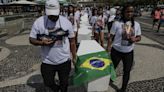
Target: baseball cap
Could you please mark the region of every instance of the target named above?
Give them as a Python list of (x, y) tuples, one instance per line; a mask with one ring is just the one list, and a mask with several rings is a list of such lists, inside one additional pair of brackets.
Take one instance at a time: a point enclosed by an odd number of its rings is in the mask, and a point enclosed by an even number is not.
[(111, 16), (116, 14), (116, 10), (117, 11), (115, 8), (111, 8), (110, 10), (110, 14)]
[(46, 0), (45, 7), (45, 11), (46, 15), (59, 15), (60, 11), (60, 6), (58, 0)]

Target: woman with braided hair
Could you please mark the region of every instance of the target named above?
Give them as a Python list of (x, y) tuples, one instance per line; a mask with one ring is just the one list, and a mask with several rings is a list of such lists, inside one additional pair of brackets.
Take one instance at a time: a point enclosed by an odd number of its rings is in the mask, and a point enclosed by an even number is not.
[(134, 21), (134, 8), (131, 3), (130, 5), (128, 2), (123, 8), (121, 12), (122, 15), (120, 20), (114, 22), (110, 31), (110, 38), (108, 40), (108, 44), (107, 49), (110, 53), (111, 50), (111, 58), (113, 62), (114, 66), (115, 69), (121, 60), (123, 63), (123, 80), (121, 89), (120, 89), (116, 92), (125, 92), (127, 87), (128, 82), (130, 77), (130, 72), (133, 64), (134, 54), (134, 44), (139, 41), (141, 40), (141, 30), (140, 26), (138, 22)]

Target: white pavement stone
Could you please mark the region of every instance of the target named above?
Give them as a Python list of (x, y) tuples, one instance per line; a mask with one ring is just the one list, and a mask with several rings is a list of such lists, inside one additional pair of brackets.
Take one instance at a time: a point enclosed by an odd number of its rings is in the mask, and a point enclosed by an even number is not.
[(0, 61), (6, 58), (6, 57), (10, 55), (10, 50), (8, 48), (2, 47), (0, 46), (1, 49), (0, 54)]
[(29, 42), (29, 34), (25, 34), (27, 35), (16, 36), (11, 38), (7, 40), (6, 41), (7, 44), (20, 45), (31, 45)]
[(152, 47), (152, 45), (156, 45), (163, 46), (158, 43), (151, 40), (145, 37), (142, 37), (142, 41), (138, 43), (141, 45), (136, 45), (135, 50), (135, 57), (134, 55), (135, 61), (135, 65), (133, 71), (131, 73), (131, 78), (130, 82), (136, 81), (147, 80), (154, 79), (162, 77), (164, 77), (164, 71), (163, 73), (164, 65), (164, 50), (156, 48), (157, 47)]
[(10, 86), (24, 84), (26, 84), (29, 78), (34, 75), (41, 74), (40, 71), (40, 64), (36, 64), (38, 65), (35, 65), (32, 67), (38, 69), (32, 73), (20, 78), (15, 79), (11, 80), (8, 80), (0, 82), (0, 88)]

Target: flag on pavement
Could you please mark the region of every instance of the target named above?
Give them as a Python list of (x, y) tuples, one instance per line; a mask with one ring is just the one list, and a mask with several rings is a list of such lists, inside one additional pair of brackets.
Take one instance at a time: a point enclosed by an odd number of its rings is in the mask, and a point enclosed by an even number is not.
[(98, 52), (84, 55), (78, 56), (77, 62), (75, 66), (75, 73), (73, 77), (73, 84), (75, 85), (79, 85), (87, 83), (96, 79), (99, 78), (104, 77), (102, 76), (110, 75), (112, 80), (115, 80), (116, 76), (116, 74), (111, 60), (110, 59), (110, 58), (107, 52), (105, 51), (100, 51), (102, 52)]

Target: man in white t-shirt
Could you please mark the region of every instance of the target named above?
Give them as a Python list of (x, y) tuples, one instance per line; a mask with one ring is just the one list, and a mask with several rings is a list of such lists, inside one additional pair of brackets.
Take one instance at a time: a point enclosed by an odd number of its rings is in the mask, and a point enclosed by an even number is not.
[(77, 25), (74, 25), (78, 28), (75, 29), (77, 32), (80, 27), (80, 13), (81, 15), (80, 10), (78, 7), (75, 7), (75, 24)]
[[(39, 46), (41, 46), (41, 53), (42, 59), (41, 70), (42, 76), (44, 80), (44, 84), (53, 90), (53, 92), (63, 92), (67, 92), (68, 82), (69, 75), (71, 68), (71, 61), (74, 61), (76, 56), (75, 52), (76, 54), (75, 36), (71, 22), (66, 18), (60, 15), (59, 14), (60, 10), (60, 6), (58, 0), (47, 0), (45, 6), (45, 11), (46, 15), (44, 16), (42, 16), (37, 19), (36, 20), (33, 25), (32, 28), (29, 39), (31, 44)], [(54, 78), (57, 71), (57, 74), (58, 72), (60, 85), (58, 85), (55, 83)]]
[(74, 15), (74, 24), (75, 22), (74, 27), (75, 35), (76, 43), (77, 45), (78, 38), (77, 40), (78, 36), (78, 31), (80, 27), (80, 15), (81, 17), (80, 13), (81, 15), (80, 10), (78, 7), (74, 7), (75, 14)]

